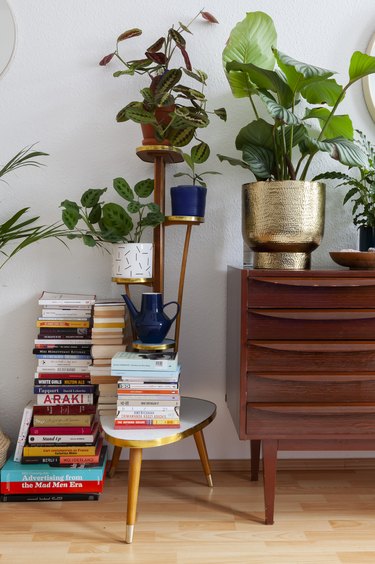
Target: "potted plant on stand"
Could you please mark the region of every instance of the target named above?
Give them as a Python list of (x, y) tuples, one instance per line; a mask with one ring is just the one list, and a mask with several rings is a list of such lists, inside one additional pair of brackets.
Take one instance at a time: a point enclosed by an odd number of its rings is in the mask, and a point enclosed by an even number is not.
[[(356, 50), (350, 61), (348, 82), (343, 87), (332, 77), (334, 72), (297, 61), (276, 49), (277, 37), (272, 19), (264, 12), (251, 12), (233, 28), (223, 54), (225, 72), (235, 97), (248, 97), (255, 119), (242, 128), (236, 138), (236, 147), (242, 154), (242, 160), (219, 155), (220, 159), (252, 171), (256, 181), (243, 186), (243, 233), (246, 243), (255, 251), (254, 266), (260, 268), (309, 268), (310, 254), (319, 244), (324, 230), (325, 188), (320, 182), (307, 180), (310, 166), (316, 154), (326, 153), (347, 167), (366, 166), (366, 155), (353, 141), (353, 125), (348, 115), (337, 115), (337, 110), (350, 86), (365, 76), (375, 72), (375, 58)], [(258, 104), (267, 112), (267, 120), (260, 116)]]
[(126, 60), (120, 52), (120, 47), (124, 41), (142, 35), (142, 30), (135, 28), (125, 31), (117, 38), (115, 50), (103, 58), (99, 64), (106, 67), (114, 57), (124, 68), (113, 73), (115, 77), (141, 75), (147, 78), (146, 84), (140, 91), (141, 99), (130, 102), (118, 112), (116, 118), (118, 122), (132, 121), (141, 124), (144, 136), (143, 145), (172, 145), (178, 148), (187, 145), (193, 138), (197, 129), (206, 127), (209, 123), (209, 114), (213, 113), (223, 119), (223, 110), (219, 109), (209, 113), (206, 107), (205, 88), (208, 75), (204, 72), (193, 68), (187, 51), (185, 35), (191, 33), (190, 28), (200, 15), (207, 23), (217, 23), (216, 19), (208, 12), (201, 10), (187, 25), (180, 22), (177, 27), (172, 26), (165, 35), (158, 38), (148, 47), (142, 50), (141, 58)]
[(188, 168), (188, 172), (179, 172), (172, 175), (175, 177), (181, 177), (186, 176), (192, 180), (192, 184), (175, 186), (170, 188), (171, 200), (171, 208), (172, 216), (177, 217), (193, 217), (198, 220), (202, 221), (204, 217), (207, 191), (206, 183), (203, 177), (210, 174), (220, 174), (219, 172), (211, 171), (196, 173), (196, 166), (205, 163), (209, 157), (210, 153), (210, 149), (207, 143), (202, 141), (198, 144), (193, 146), (190, 151), (190, 154), (186, 153), (181, 154)]
[(132, 189), (124, 178), (119, 177), (113, 180), (113, 187), (116, 193), (127, 202), (126, 208), (115, 202), (102, 202), (102, 197), (108, 188), (86, 190), (82, 195), (79, 203), (68, 200), (62, 202), (62, 219), (66, 227), (70, 230), (69, 239), (77, 238), (82, 240), (84, 244), (90, 247), (106, 247), (109, 243), (112, 248), (113, 265), (112, 274), (113, 278), (139, 279), (152, 278), (152, 243), (142, 243), (142, 235), (147, 228), (159, 225), (165, 220), (158, 205), (152, 202), (146, 201), (151, 195), (154, 189), (154, 181), (150, 179), (140, 180)]

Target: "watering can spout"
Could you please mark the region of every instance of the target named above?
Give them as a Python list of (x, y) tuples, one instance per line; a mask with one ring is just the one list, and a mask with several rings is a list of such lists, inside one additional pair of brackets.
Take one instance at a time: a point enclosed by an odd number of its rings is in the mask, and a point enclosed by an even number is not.
[(138, 316), (140, 312), (138, 311), (129, 297), (125, 294), (121, 296), (123, 297), (123, 298), (129, 311), (131, 318), (134, 319)]

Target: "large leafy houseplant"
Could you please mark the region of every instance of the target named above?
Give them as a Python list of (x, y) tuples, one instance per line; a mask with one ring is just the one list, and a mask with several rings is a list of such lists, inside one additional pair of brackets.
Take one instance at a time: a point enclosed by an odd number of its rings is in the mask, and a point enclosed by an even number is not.
[(272, 19), (264, 12), (251, 12), (233, 28), (223, 54), (224, 67), (233, 95), (238, 98), (247, 97), (255, 119), (241, 127), (234, 144), (242, 154), (242, 160), (219, 155), (220, 159), (250, 170), (257, 180), (306, 180), (312, 160), (319, 153), (328, 153), (332, 158), (349, 167), (366, 167), (366, 157), (361, 148), (353, 142), (353, 125), (348, 114), (337, 114), (338, 107), (353, 84), (364, 77), (375, 72), (375, 57), (357, 51), (352, 55), (349, 67), (349, 79), (343, 87), (333, 78), (334, 72), (297, 61), (276, 48), (277, 36)]
[(142, 180), (136, 183), (133, 190), (124, 178), (118, 177), (113, 180), (113, 188), (120, 197), (127, 202), (126, 207), (114, 202), (103, 202), (102, 197), (108, 189), (88, 189), (82, 194), (79, 204), (70, 200), (64, 200), (61, 204), (62, 210), (62, 219), (66, 227), (70, 230), (69, 239), (77, 238), (82, 240), (84, 244), (90, 247), (106, 247), (106, 243), (137, 243), (141, 242), (144, 230), (149, 227), (156, 227), (164, 221), (164, 217), (158, 205), (152, 202), (142, 200), (147, 200), (154, 190), (154, 181), (150, 179)]
[[(0, 269), (16, 254), (31, 244), (52, 237), (59, 238), (64, 236), (65, 232), (62, 228), (62, 224), (54, 224), (50, 226), (40, 225), (35, 225), (40, 216), (29, 217), (28, 212), (30, 207), (24, 207), (5, 220), (0, 225), (0, 253), (3, 260), (0, 263)], [(4, 176), (21, 168), (28, 166), (38, 167), (42, 165), (37, 159), (43, 156), (47, 156), (47, 153), (33, 150), (33, 145), (22, 149), (0, 169), (0, 181), (4, 181)]]
[(185, 36), (192, 33), (190, 28), (193, 23), (200, 16), (209, 23), (217, 23), (216, 19), (208, 12), (202, 10), (187, 24), (180, 23), (168, 29), (165, 35), (158, 38), (149, 46), (144, 49), (140, 58), (127, 60), (120, 51), (124, 41), (142, 35), (142, 29), (134, 28), (125, 31), (117, 38), (115, 50), (103, 58), (99, 64), (106, 67), (114, 57), (121, 65), (123, 69), (113, 72), (114, 77), (141, 75), (147, 79), (140, 91), (141, 99), (130, 102), (118, 112), (116, 118), (118, 122), (132, 121), (140, 124), (153, 126), (157, 142), (167, 142), (177, 147), (185, 146), (195, 137), (197, 129), (206, 127), (209, 123), (209, 114), (213, 113), (225, 120), (225, 110), (221, 108), (210, 112), (207, 108), (207, 100), (204, 92), (208, 76), (204, 71), (193, 68), (187, 49)]

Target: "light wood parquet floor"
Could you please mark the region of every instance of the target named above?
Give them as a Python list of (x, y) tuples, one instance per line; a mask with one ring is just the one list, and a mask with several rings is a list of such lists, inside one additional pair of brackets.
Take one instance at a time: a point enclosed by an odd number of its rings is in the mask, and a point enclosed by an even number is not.
[(38, 503), (0, 503), (0, 563), (81, 563), (192, 564), (346, 564), (375, 563), (375, 473), (373, 469), (351, 469), (345, 468), (321, 470), (304, 468), (278, 471), (275, 522), (273, 526), (263, 525), (263, 497), (262, 482), (250, 482), (248, 473), (242, 468), (225, 471), (213, 468), (214, 486), (212, 490), (206, 486), (204, 476), (197, 464), (181, 462), (175, 465), (166, 463), (162, 468), (144, 469), (142, 473), (138, 506), (138, 513), (133, 545), (124, 544), (127, 474), (124, 462), (114, 478), (108, 480), (100, 500), (92, 502)]

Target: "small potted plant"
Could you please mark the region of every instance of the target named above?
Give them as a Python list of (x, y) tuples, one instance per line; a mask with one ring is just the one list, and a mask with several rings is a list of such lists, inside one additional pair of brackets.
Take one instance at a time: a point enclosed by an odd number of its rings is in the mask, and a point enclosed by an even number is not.
[[(248, 97), (255, 118), (242, 127), (236, 138), (235, 145), (242, 154), (242, 159), (219, 155), (220, 159), (245, 168), (252, 172), (257, 181), (243, 185), (243, 232), (246, 243), (255, 251), (254, 266), (260, 268), (309, 268), (310, 254), (320, 243), (324, 228), (325, 186), (317, 181), (308, 182), (310, 165), (317, 154), (326, 153), (347, 167), (361, 167), (367, 164), (364, 152), (353, 140), (353, 126), (349, 115), (338, 115), (337, 110), (348, 90), (354, 83), (375, 71), (375, 57), (356, 51), (351, 57), (348, 82), (342, 87), (333, 77), (335, 72), (297, 61), (276, 48), (277, 36), (272, 19), (264, 12), (250, 12), (232, 30), (223, 53), (224, 68), (234, 97)], [(266, 118), (261, 117), (260, 109), (266, 112)]]
[(210, 153), (210, 149), (207, 143), (201, 141), (200, 143), (191, 147), (190, 154), (186, 153), (182, 154), (184, 161), (188, 167), (188, 171), (175, 173), (173, 177), (182, 177), (186, 176), (192, 180), (192, 184), (188, 184), (175, 186), (170, 188), (171, 200), (171, 208), (172, 216), (185, 217), (190, 216), (200, 220), (204, 218), (207, 190), (206, 183), (203, 177), (210, 174), (221, 174), (218, 172), (212, 171), (208, 171), (197, 173), (196, 166), (205, 163), (209, 157)]
[(114, 57), (124, 68), (113, 73), (114, 77), (141, 75), (148, 79), (140, 91), (141, 99), (130, 102), (118, 112), (116, 118), (118, 122), (132, 121), (141, 124), (144, 136), (143, 145), (165, 144), (180, 147), (187, 145), (194, 137), (197, 129), (206, 127), (209, 123), (209, 114), (213, 113), (223, 119), (223, 109), (207, 111), (207, 102), (204, 92), (208, 77), (206, 73), (193, 67), (187, 51), (185, 35), (191, 34), (190, 27), (200, 16), (209, 23), (217, 23), (216, 19), (208, 12), (202, 10), (187, 24), (180, 23), (177, 27), (172, 26), (164, 36), (158, 38), (149, 46), (142, 50), (141, 58), (128, 60), (120, 53), (120, 47), (124, 41), (142, 35), (142, 30), (135, 28), (125, 31), (117, 38), (115, 50), (100, 61), (100, 66), (107, 66)]
[(366, 156), (366, 165), (355, 166), (358, 173), (357, 177), (337, 171), (318, 175), (317, 179), (335, 179), (344, 181), (336, 186), (345, 186), (349, 189), (344, 198), (343, 205), (350, 201), (353, 205), (352, 212), (354, 225), (358, 226), (359, 234), (359, 250), (364, 251), (375, 247), (375, 145), (371, 143), (361, 131), (355, 130), (358, 136), (356, 142), (363, 151)]
[(128, 278), (152, 278), (152, 243), (141, 243), (144, 231), (148, 228), (153, 228), (159, 225), (165, 220), (158, 205), (152, 202), (146, 201), (151, 195), (154, 189), (154, 181), (150, 179), (140, 180), (132, 189), (124, 178), (118, 177), (113, 180), (113, 187), (116, 193), (127, 202), (126, 208), (115, 202), (103, 202), (102, 197), (108, 189), (88, 189), (81, 195), (80, 204), (66, 199), (61, 203), (63, 224), (70, 230), (69, 239), (77, 238), (82, 240), (84, 244), (90, 247), (107, 247), (109, 243), (112, 247), (113, 267), (112, 273), (113, 277)]

